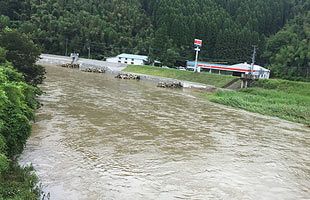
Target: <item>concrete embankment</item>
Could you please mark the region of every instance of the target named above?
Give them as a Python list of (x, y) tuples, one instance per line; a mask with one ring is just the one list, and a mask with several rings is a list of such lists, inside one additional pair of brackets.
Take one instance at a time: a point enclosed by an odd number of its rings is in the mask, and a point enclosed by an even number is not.
[[(104, 61), (88, 59), (80, 58), (75, 62), (75, 64), (79, 64), (80, 68), (80, 70), (91, 69), (96, 69), (105, 71), (111, 73), (116, 74), (120, 72), (125, 68), (128, 66), (126, 64), (116, 63), (111, 63)], [(40, 64), (44, 64), (59, 65), (67, 64), (72, 62), (72, 58), (65, 56), (54, 55), (48, 54), (43, 54), (39, 57), (42, 58), (36, 63)]]
[[(126, 68), (128, 66), (126, 64), (116, 63), (111, 63), (104, 61), (88, 59), (80, 58), (75, 63), (80, 65), (80, 66), (79, 70), (84, 71), (87, 69), (103, 70), (107, 73), (112, 74), (114, 75), (123, 74), (122, 70)], [(217, 89), (216, 87), (209, 85), (186, 81), (169, 78), (160, 77), (156, 76), (148, 75), (143, 74), (131, 73), (140, 77), (140, 80), (145, 81), (153, 82), (153, 83), (157, 84), (161, 82), (170, 83), (181, 83), (184, 89), (185, 88), (198, 89), (200, 90), (213, 91)], [(72, 62), (72, 58), (65, 56), (54, 55), (48, 54), (43, 54), (39, 57), (42, 58), (36, 63), (40, 64), (61, 65), (65, 64), (70, 63)]]

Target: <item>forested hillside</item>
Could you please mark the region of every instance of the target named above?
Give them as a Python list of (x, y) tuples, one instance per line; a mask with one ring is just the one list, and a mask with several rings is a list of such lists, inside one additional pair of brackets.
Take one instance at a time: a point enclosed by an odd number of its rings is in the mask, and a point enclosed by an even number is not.
[(203, 40), (204, 44), (200, 59), (215, 62), (233, 63), (250, 61), (254, 44), (258, 46), (257, 62), (262, 65), (271, 66), (276, 76), (294, 79), (309, 79), (309, 40), (310, 36), (309, 29), (309, 1), (301, 0), (259, 0), (255, 1), (245, 0), (123, 0), (0, 0), (0, 22), (2, 26), (9, 25), (31, 35), (32, 39), (44, 48), (45, 52), (65, 55), (74, 51), (79, 52), (82, 56), (87, 57), (89, 50), (92, 57), (101, 59), (106, 57), (113, 56), (123, 52), (149, 55), (153, 59), (157, 59), (168, 65), (174, 65), (176, 60), (181, 60), (193, 59), (194, 55), (192, 46), (193, 38), (199, 38)]

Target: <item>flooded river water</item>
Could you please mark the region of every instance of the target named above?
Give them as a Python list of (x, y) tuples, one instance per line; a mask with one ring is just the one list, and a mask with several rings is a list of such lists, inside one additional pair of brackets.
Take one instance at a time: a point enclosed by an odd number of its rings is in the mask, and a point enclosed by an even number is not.
[(189, 91), (162, 89), (151, 83), (119, 80), (107, 75), (85, 73), (73, 70), (49, 66), (46, 80), (41, 88), (47, 93), (40, 98), (44, 105), (38, 112), (37, 121), (33, 126), (33, 133), (21, 158), (21, 163), (32, 163), (38, 174), (45, 190), (51, 194), (51, 199), (61, 200), (130, 199), (268, 199), (310, 199), (310, 129), (305, 126), (229, 108), (208, 102), (196, 97)]

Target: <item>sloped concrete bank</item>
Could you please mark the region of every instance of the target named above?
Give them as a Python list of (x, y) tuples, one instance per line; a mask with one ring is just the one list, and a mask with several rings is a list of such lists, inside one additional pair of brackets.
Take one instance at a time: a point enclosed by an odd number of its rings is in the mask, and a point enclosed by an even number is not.
[[(80, 70), (91, 69), (95, 69), (100, 70), (98, 69), (111, 73), (116, 74), (120, 72), (125, 68), (128, 66), (126, 64), (116, 63), (111, 63), (104, 61), (88, 59), (80, 58), (74, 63), (80, 65)], [(36, 63), (40, 64), (59, 65), (67, 64), (72, 62), (72, 58), (66, 56), (62, 56), (49, 54), (43, 54), (40, 56), (40, 60)]]

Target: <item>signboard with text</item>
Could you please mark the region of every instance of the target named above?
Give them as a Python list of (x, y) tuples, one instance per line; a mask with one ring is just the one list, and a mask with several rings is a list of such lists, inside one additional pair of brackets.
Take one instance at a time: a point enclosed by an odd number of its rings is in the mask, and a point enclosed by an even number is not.
[(195, 39), (194, 41), (194, 45), (197, 46), (201, 47), (202, 45), (202, 40), (198, 39)]

